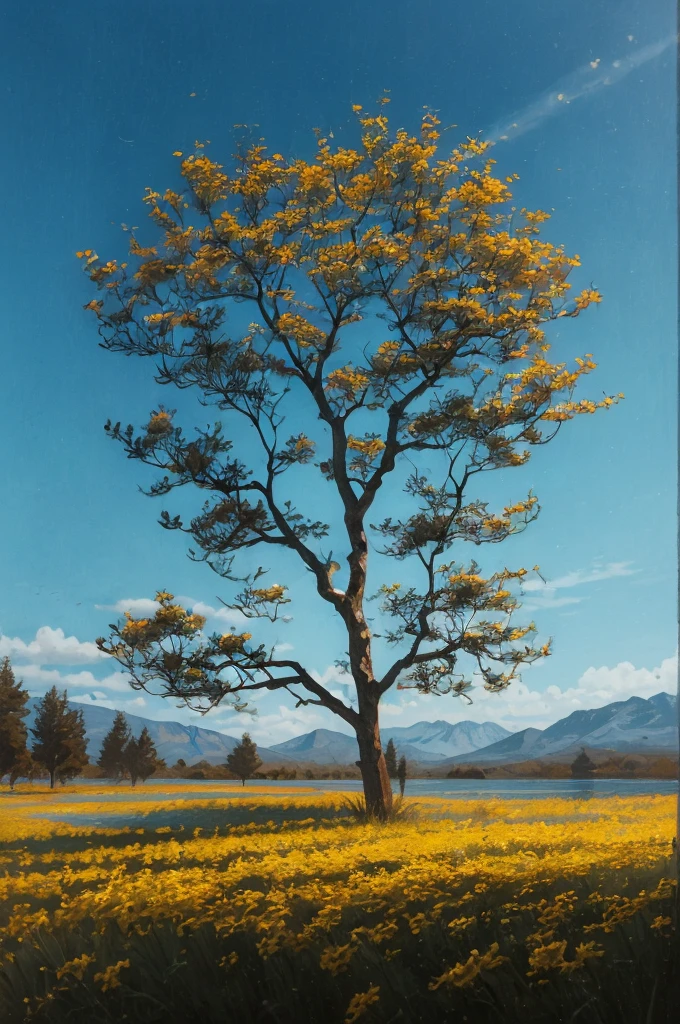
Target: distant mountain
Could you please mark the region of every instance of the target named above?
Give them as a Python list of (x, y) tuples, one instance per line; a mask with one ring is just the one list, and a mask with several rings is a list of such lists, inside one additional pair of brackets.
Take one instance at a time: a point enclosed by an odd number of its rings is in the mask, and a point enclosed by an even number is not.
[[(507, 730), (492, 723), (479, 724), (467, 721), (454, 724), (439, 720), (435, 722), (421, 722), (409, 727), (386, 727), (380, 730), (384, 746), (392, 738), (397, 747), (399, 756), (403, 755), (409, 760), (425, 763), (437, 763), (454, 753), (466, 753), (510, 735)], [(298, 759), (321, 764), (352, 764), (359, 759), (358, 745), (354, 736), (327, 729), (319, 729), (272, 746), (272, 750)]]
[[(170, 767), (181, 757), (188, 765), (204, 760), (212, 764), (223, 764), (240, 739), (216, 731), (195, 726), (186, 726), (177, 722), (152, 720), (125, 713), (134, 736), (138, 736), (146, 725), (160, 755)], [(91, 761), (97, 761), (104, 737), (111, 727), (116, 711), (104, 707), (68, 701), (72, 709), (82, 710), (88, 742), (87, 751)], [(258, 745), (258, 752), (264, 763), (289, 761), (285, 755)], [(34, 725), (36, 699), (28, 701), (30, 712), (25, 720), (29, 728)], [(32, 738), (29, 732), (29, 747)]]
[[(463, 762), (479, 764), (502, 764), (577, 753), (583, 747), (612, 749), (621, 752), (672, 752), (678, 749), (678, 732), (675, 694), (660, 693), (648, 699), (634, 697), (596, 709), (574, 712), (544, 730), (530, 728), (514, 733), (490, 722), (480, 724), (468, 721), (452, 724), (445, 721), (420, 722), (408, 727), (387, 727), (382, 730), (383, 744), (393, 739), (398, 751), (410, 761), (430, 765), (446, 766)], [(205, 760), (212, 764), (223, 764), (240, 738), (209, 729), (127, 715), (133, 734), (137, 736), (146, 725), (161, 756), (170, 767), (181, 757), (189, 765)], [(335, 730), (318, 729), (267, 748), (258, 745), (258, 753), (266, 764), (323, 764), (352, 765), (360, 758), (355, 737)], [(83, 711), (90, 758), (96, 762), (104, 737), (112, 725), (116, 711), (104, 707), (71, 701), (69, 706)], [(36, 700), (29, 700), (28, 728), (34, 724)]]
[(272, 750), (301, 761), (323, 764), (336, 764), (348, 765), (354, 763), (359, 757), (357, 742), (354, 736), (327, 729), (318, 729), (313, 731), (273, 745)]
[(420, 722), (412, 726), (385, 728), (381, 730), (385, 744), (391, 737), (400, 751), (404, 752), (407, 745), (414, 748), (413, 758), (418, 752), (420, 761), (438, 761), (444, 758), (477, 750), (504, 739), (512, 735), (508, 730), (491, 722), (477, 723), (470, 721), (464, 721), (453, 724), (442, 720), (431, 722)]
[[(648, 699), (632, 697), (625, 701), (615, 702), (598, 709), (576, 711), (543, 730), (528, 729), (475, 752), (474, 762), (502, 764), (518, 760), (533, 760), (548, 756), (576, 753), (581, 747), (610, 749), (622, 752), (632, 751), (669, 752), (678, 750), (677, 696), (661, 692)], [(471, 758), (458, 754), (444, 763), (458, 763)]]

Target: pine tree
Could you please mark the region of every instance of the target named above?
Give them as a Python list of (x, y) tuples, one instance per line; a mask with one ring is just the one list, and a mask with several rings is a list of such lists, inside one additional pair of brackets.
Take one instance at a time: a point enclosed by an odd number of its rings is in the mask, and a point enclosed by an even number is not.
[(597, 766), (587, 754), (584, 747), (581, 752), (575, 759), (571, 765), (571, 772), (573, 777), (591, 777)]
[(123, 760), (124, 751), (132, 736), (125, 714), (121, 711), (117, 711), (111, 728), (103, 740), (100, 754), (97, 764), (103, 771), (105, 777), (114, 778), (117, 782), (124, 776), (125, 772)]
[(129, 774), (132, 786), (135, 786), (138, 780), (145, 781), (157, 770), (165, 767), (165, 761), (159, 757), (154, 743), (146, 726), (142, 730), (138, 739), (131, 737), (124, 748), (122, 760), (123, 768)]
[(397, 751), (393, 740), (390, 738), (387, 745), (385, 753), (385, 761), (388, 775), (390, 779), (396, 779), (398, 774), (397, 765)]
[(245, 785), (245, 780), (253, 775), (262, 764), (257, 752), (256, 744), (252, 741), (248, 733), (244, 733), (241, 741), (228, 756), (226, 766), (232, 773), (242, 780), (242, 784)]
[(400, 793), (403, 798), (405, 788), (406, 776), (407, 772), (406, 759), (403, 755), (399, 760), (397, 768), (397, 774), (399, 781)]
[(53, 686), (38, 703), (34, 727), (30, 730), (35, 740), (32, 751), (33, 760), (46, 768), (50, 776), (50, 788), (54, 788), (56, 777), (64, 784), (67, 779), (76, 777), (89, 760), (86, 751), (87, 742), (82, 710), (69, 709), (66, 689), (60, 695)]
[(5, 657), (0, 666), (0, 780), (8, 773), (10, 786), (13, 790), (16, 779), (29, 772), (31, 764), (30, 754), (27, 749), (27, 728), (23, 720), (29, 712), (26, 706), (29, 695), (23, 688), (21, 681), (16, 681), (9, 658)]

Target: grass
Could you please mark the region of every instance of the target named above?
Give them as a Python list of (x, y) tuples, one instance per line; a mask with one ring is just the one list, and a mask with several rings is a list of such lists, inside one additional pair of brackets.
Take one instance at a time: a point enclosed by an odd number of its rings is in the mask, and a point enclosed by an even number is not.
[[(460, 801), (422, 797), (417, 804), (396, 800), (393, 819), (383, 824), (369, 820), (357, 794), (304, 792), (297, 788), (202, 800), (199, 786), (154, 787), (154, 799), (106, 800), (116, 787), (74, 787), (76, 800), (26, 787), (10, 797), (0, 793), (0, 1019), (4, 1022), (208, 1022), (419, 1024), (426, 1021), (515, 1024), (528, 1019), (544, 1024), (665, 1024), (675, 1018), (679, 998), (675, 892), (671, 845), (675, 801), (669, 797)], [(101, 819), (126, 817), (128, 824), (94, 826), (85, 821), (94, 808)], [(81, 790), (97, 798), (94, 802), (76, 799)]]

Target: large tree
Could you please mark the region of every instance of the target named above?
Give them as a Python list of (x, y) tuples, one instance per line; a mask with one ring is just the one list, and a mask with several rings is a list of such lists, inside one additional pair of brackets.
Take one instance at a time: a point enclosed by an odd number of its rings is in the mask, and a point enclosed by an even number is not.
[[(287, 690), (300, 704), (326, 707), (356, 730), (367, 806), (379, 817), (388, 813), (392, 795), (379, 733), (379, 700), (394, 685), (428, 694), (466, 694), (474, 670), (492, 693), (505, 689), (523, 665), (548, 654), (550, 645), (529, 641), (535, 626), (511, 622), (526, 569), (486, 573), (464, 559), (463, 542), (495, 545), (536, 519), (539, 504), (532, 493), (495, 510), (469, 490), (481, 473), (526, 465), (533, 447), (552, 441), (564, 421), (617, 401), (575, 399), (576, 384), (596, 366), (588, 353), (572, 363), (549, 361), (545, 327), (554, 321), (564, 324), (601, 298), (591, 286), (571, 297), (568, 276), (580, 261), (538, 235), (547, 213), (511, 206), (514, 177), (495, 177), (487, 145), (471, 138), (451, 151), (439, 151), (439, 118), (427, 112), (417, 133), (391, 129), (382, 107), (373, 116), (356, 107), (360, 140), (355, 148), (337, 147), (319, 134), (313, 160), (268, 155), (263, 143), (243, 142), (228, 173), (200, 144), (180, 159), (181, 187), (145, 194), (153, 227), (146, 239), (131, 232), (129, 261), (103, 261), (91, 249), (78, 254), (102, 295), (86, 305), (95, 312), (104, 349), (154, 359), (157, 385), (193, 390), (201, 403), (217, 407), (220, 421), (186, 435), (171, 409), (159, 405), (141, 431), (109, 422), (107, 430), (129, 456), (161, 471), (148, 493), (161, 496), (192, 485), (204, 503), (190, 519), (163, 510), (161, 524), (193, 538), (192, 556), (238, 587), (226, 603), (248, 617), (276, 619), (290, 595), (286, 585), (263, 585), (253, 568), (255, 548), (291, 553), (311, 572), (319, 599), (336, 615), (346, 638), (337, 658), (356, 686), (356, 705), (331, 693), (299, 658), (281, 656), (248, 632), (203, 636), (204, 621), (161, 592), (156, 615), (119, 624), (98, 646), (123, 664), (136, 688), (153, 687), (201, 711), (226, 700), (242, 711), (252, 690)], [(367, 615), (370, 526), (375, 540), (370, 557), (385, 626), (374, 636)], [(391, 581), (387, 561), (408, 561), (406, 581)], [(321, 552), (327, 537), (346, 565)], [(389, 511), (380, 492), (391, 481)]]
[(32, 748), (33, 760), (49, 772), (51, 789), (58, 777), (63, 782), (80, 774), (83, 768), (88, 762), (83, 714), (81, 710), (69, 708), (67, 691), (60, 693), (53, 686), (37, 704), (34, 726), (30, 729), (35, 741)]
[(29, 774), (31, 766), (31, 758), (27, 746), (27, 729), (24, 719), (30, 712), (26, 706), (30, 694), (23, 688), (22, 682), (16, 680), (9, 657), (5, 657), (0, 664), (0, 782), (4, 776), (8, 775), (11, 789), (19, 776)]

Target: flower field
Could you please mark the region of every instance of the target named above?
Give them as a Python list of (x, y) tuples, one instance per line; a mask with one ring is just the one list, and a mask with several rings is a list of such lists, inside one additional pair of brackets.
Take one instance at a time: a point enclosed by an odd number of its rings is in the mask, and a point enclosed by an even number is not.
[(200, 787), (158, 787), (158, 799), (106, 799), (115, 787), (88, 788), (82, 802), (28, 786), (0, 794), (0, 1019), (4, 1021), (230, 1021), (354, 1023), (443, 1021), (650, 1022), (673, 1020), (675, 891), (671, 841), (675, 830), (673, 797), (461, 801), (424, 798), (387, 826), (363, 821), (351, 812), (346, 794), (277, 787), (248, 796), (201, 799)]

